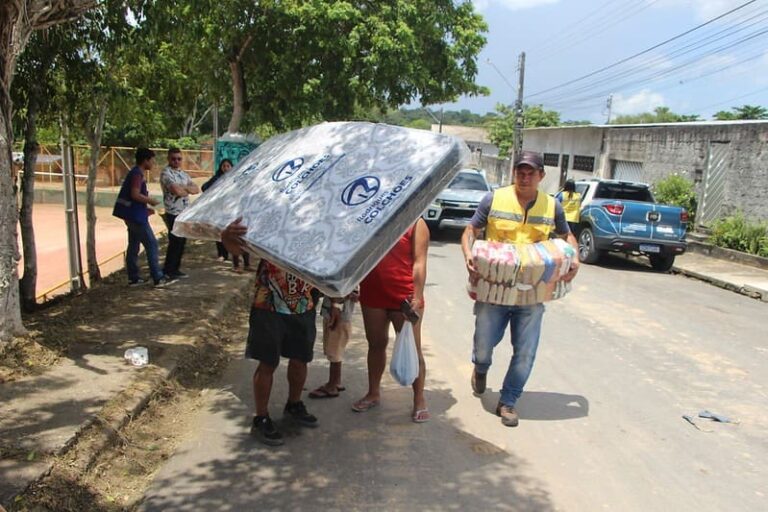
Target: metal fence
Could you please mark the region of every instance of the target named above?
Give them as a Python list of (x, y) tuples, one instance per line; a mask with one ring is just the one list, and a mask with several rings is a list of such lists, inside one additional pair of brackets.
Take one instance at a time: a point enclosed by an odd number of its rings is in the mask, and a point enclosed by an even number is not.
[[(135, 148), (119, 147), (101, 147), (97, 167), (96, 187), (112, 187), (119, 186), (128, 172), (135, 164)], [(35, 172), (37, 182), (43, 182), (62, 183), (61, 150), (60, 146), (41, 145)], [(198, 150), (182, 149), (183, 162), (182, 167), (192, 178), (201, 177), (208, 177), (212, 175), (214, 152), (210, 150)], [(75, 145), (73, 149), (74, 155), (74, 171), (75, 177), (79, 183), (86, 183), (91, 149), (87, 146)], [(167, 148), (152, 148), (156, 155), (156, 166), (146, 174), (147, 182), (157, 182), (162, 169), (167, 165)]]

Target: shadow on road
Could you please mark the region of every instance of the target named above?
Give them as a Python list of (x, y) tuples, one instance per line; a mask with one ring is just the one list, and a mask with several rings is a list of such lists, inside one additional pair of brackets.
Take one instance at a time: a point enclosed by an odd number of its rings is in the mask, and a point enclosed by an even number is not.
[[(428, 378), (427, 398), (433, 419), (426, 424), (414, 424), (410, 418), (412, 395), (410, 388), (396, 386), (387, 374), (384, 379), (381, 405), (364, 414), (351, 411), (350, 405), (364, 394), (367, 385), (366, 348), (360, 317), (356, 314), (350, 346), (345, 356), (343, 381), (347, 389), (338, 398), (304, 401), (321, 422), (318, 429), (302, 429), (282, 419), (282, 406), (286, 400), (285, 363), (277, 369), (270, 410), (273, 417), (287, 438), (284, 447), (268, 448), (248, 435), (252, 406), (251, 377), (255, 367), (254, 361), (234, 360), (220, 388), (215, 391), (200, 422), (197, 438), (186, 443), (158, 476), (140, 509), (145, 511), (252, 510), (554, 510), (550, 496), (542, 481), (532, 476), (526, 460), (459, 429), (447, 413), (458, 401), (446, 384)], [(311, 364), (307, 388), (312, 389), (327, 378), (327, 365), (317, 344), (316, 362)]]
[[(543, 421), (553, 421), (574, 419), (588, 416), (589, 410), (589, 403), (587, 399), (580, 395), (567, 394), (551, 392), (527, 391), (522, 394), (516, 406), (519, 415), (522, 420)], [(488, 412), (495, 415), (496, 407), (501, 394), (488, 388), (481, 398), (484, 409)]]

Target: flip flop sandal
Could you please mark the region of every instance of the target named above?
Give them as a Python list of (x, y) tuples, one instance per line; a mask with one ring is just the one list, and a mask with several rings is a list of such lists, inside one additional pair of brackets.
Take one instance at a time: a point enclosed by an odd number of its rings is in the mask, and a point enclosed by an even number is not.
[(378, 400), (372, 401), (364, 400), (360, 400), (354, 403), (351, 408), (355, 412), (366, 412), (378, 406), (380, 402)]
[(423, 423), (427, 422), (432, 418), (428, 409), (419, 409), (413, 413), (412, 418), (413, 423)]
[(328, 391), (328, 390), (321, 386), (316, 389), (312, 391), (308, 394), (309, 398), (316, 399), (331, 398), (335, 398), (339, 396), (338, 392), (334, 394)]

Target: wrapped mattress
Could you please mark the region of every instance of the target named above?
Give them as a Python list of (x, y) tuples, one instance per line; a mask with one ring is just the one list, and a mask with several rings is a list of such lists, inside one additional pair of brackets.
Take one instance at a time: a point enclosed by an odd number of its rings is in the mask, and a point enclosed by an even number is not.
[(244, 238), (249, 251), (300, 277), (330, 296), (345, 296), (366, 276), (466, 162), (470, 153), (465, 144), (455, 137), (421, 130), (361, 122), (325, 123), (276, 136), (263, 143), (181, 214), (175, 221), (174, 235), (192, 238), (218, 240), (223, 229), (240, 215), (248, 229)]
[(480, 240), (473, 243), (472, 254), (479, 277), (475, 279), (470, 278), (468, 290), (470, 296), (473, 300), (502, 305), (530, 305), (561, 298), (571, 290), (571, 283), (560, 280), (569, 270), (572, 262), (576, 255), (573, 246), (561, 239), (554, 239), (549, 241), (529, 244), (510, 244)]

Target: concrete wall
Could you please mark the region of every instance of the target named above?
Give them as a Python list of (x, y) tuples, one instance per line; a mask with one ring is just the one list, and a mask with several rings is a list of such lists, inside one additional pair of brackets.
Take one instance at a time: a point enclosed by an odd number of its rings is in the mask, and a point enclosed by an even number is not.
[[(709, 147), (712, 142), (727, 142), (730, 150), (725, 160), (727, 178), (724, 211), (742, 210), (749, 217), (759, 220), (768, 220), (768, 122), (762, 121), (746, 122), (707, 122), (649, 125), (601, 126), (524, 129), (524, 148), (544, 153), (570, 154), (568, 176), (578, 178), (584, 174), (572, 170), (574, 155), (594, 156), (596, 160), (594, 175), (611, 179), (612, 163), (618, 160), (641, 162), (643, 166), (642, 180), (652, 184), (673, 173), (679, 173), (694, 181), (700, 204), (703, 197)], [(560, 168), (548, 166), (544, 189), (551, 192), (555, 176), (559, 177)]]
[(768, 123), (756, 122), (735, 124), (727, 123), (692, 125), (683, 124), (651, 127), (627, 128), (607, 128), (605, 135), (605, 161), (618, 160), (638, 161), (643, 163), (643, 181), (654, 183), (673, 173), (683, 174), (696, 184), (697, 194), (700, 204), (703, 197), (709, 147), (711, 142), (728, 142), (729, 152), (725, 162), (727, 176), (724, 211), (742, 210), (747, 216), (768, 221)]
[[(546, 176), (540, 187), (546, 192), (551, 193), (559, 190), (561, 182), (566, 178), (572, 178), (577, 179), (590, 176), (593, 174), (573, 170), (574, 157), (577, 155), (595, 158), (595, 167), (600, 166), (600, 157), (603, 140), (603, 128), (587, 126), (580, 127), (534, 128), (523, 130), (524, 148), (542, 153), (550, 153), (560, 155), (558, 166), (545, 165)], [(567, 169), (563, 169), (563, 155), (568, 155), (568, 162)]]

